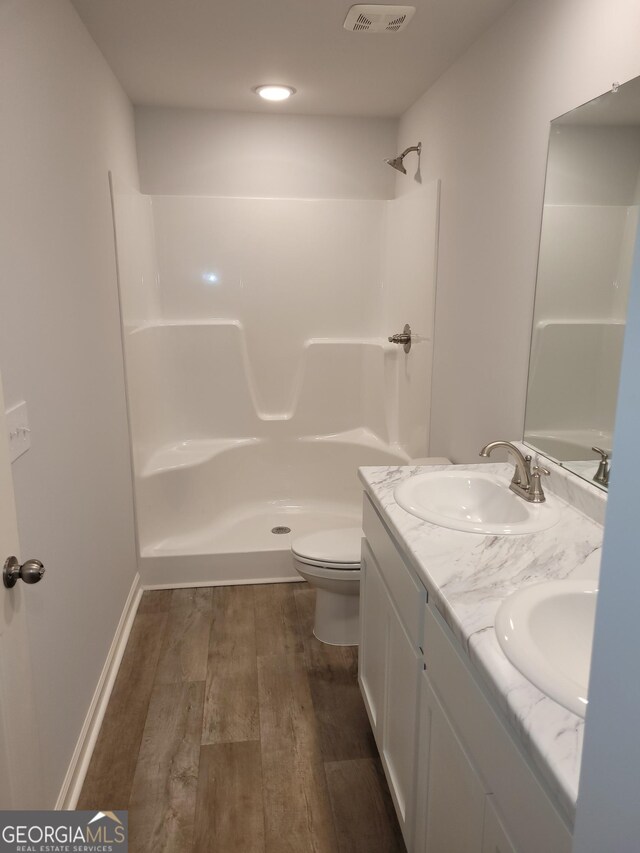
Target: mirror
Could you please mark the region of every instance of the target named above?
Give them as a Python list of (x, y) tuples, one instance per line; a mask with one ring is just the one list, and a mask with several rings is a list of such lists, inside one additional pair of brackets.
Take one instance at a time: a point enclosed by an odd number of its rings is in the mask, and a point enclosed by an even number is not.
[(606, 472), (595, 446), (610, 454), (611, 448), (627, 302), (640, 211), (640, 77), (566, 114), (551, 122), (528, 382), (524, 442), (532, 448), (606, 489)]

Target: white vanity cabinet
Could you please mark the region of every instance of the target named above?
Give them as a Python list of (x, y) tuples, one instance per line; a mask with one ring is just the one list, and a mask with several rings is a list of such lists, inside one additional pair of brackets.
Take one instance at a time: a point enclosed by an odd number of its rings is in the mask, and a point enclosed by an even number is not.
[(561, 816), (509, 728), (444, 620), (427, 598), (427, 592), (405, 560), (370, 500), (366, 496), (364, 503), (359, 682), (409, 853), (571, 853), (571, 833), (566, 818)]
[(390, 539), (376, 517), (376, 529), (369, 526), (371, 538), (363, 543), (361, 583), (361, 628), (359, 666), (359, 682), (407, 848), (412, 849), (415, 818), (415, 785), (419, 679), (423, 666), (420, 640), (426, 592), (407, 571)]

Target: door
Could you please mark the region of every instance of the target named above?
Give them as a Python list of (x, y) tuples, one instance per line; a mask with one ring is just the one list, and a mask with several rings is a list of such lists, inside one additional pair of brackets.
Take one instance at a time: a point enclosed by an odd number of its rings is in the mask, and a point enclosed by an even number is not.
[(419, 775), (417, 792), (416, 851), (420, 853), (480, 853), (483, 849), (483, 832), (486, 795), (483, 784), (452, 727), (425, 674), (422, 678), (420, 710)]
[[(42, 798), (40, 749), (38, 741), (24, 600), (28, 597), (28, 587), (21, 580), (11, 589), (7, 589), (0, 581), (0, 809), (18, 808), (27, 809), (43, 806)], [(2, 384), (0, 378), (0, 572), (7, 557), (14, 555), (21, 559), (19, 545)]]
[(407, 634), (392, 604), (389, 599), (387, 651), (387, 671), (382, 758), (388, 773), (391, 793), (395, 803), (399, 821), (407, 848), (412, 850), (414, 813), (417, 729), (418, 692), (421, 662), (421, 658)]
[(413, 824), (415, 761), (415, 746), (417, 734), (417, 696), (421, 659), (405, 631), (391, 598), (375, 558), (365, 540), (363, 544), (362, 556), (359, 667), (360, 684), (405, 842), (410, 850)]
[(484, 824), (482, 853), (516, 853), (515, 849), (495, 809), (492, 795), (487, 795), (485, 803), (485, 817)]
[(377, 745), (382, 751), (382, 732), (385, 695), (387, 651), (387, 632), (388, 594), (366, 540), (363, 543), (361, 567), (360, 615), (359, 678), (362, 693), (369, 715)]

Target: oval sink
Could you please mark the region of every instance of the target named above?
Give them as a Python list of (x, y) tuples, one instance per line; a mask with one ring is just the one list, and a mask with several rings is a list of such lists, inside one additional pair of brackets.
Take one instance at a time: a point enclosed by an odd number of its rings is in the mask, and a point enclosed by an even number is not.
[(419, 474), (404, 481), (397, 486), (394, 493), (395, 500), (403, 509), (417, 517), (437, 525), (460, 531), (492, 535), (522, 534), (536, 532), (553, 526), (558, 521), (558, 514), (552, 499), (540, 504), (529, 503), (509, 490), (509, 481), (496, 475), (475, 471), (444, 470)]
[(513, 665), (542, 691), (575, 714), (584, 718), (588, 701), (588, 686), (597, 596), (597, 582), (585, 580), (547, 581), (518, 591), (505, 599), (495, 616), (495, 629), (501, 648)]

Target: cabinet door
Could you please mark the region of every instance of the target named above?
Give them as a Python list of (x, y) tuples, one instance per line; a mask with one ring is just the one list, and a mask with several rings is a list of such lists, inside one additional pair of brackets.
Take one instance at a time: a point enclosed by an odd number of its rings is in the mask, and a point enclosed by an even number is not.
[(422, 678), (420, 706), (420, 733), (418, 759), (420, 770), (418, 782), (416, 813), (416, 852), (422, 853), (482, 853), (484, 812), (486, 795), (483, 785), (450, 723), (425, 674)]
[(483, 838), (482, 853), (516, 853), (515, 848), (511, 842), (495, 810), (492, 796), (488, 795), (486, 799), (485, 808), (485, 816)]
[(409, 639), (395, 610), (390, 602), (388, 618), (387, 676), (382, 759), (386, 769), (399, 821), (407, 847), (411, 850), (413, 839), (417, 737), (418, 696), (422, 658)]
[(359, 682), (378, 748), (381, 752), (383, 746), (382, 741), (388, 630), (388, 613), (390, 604), (385, 586), (374, 559), (365, 540), (363, 544), (361, 567), (360, 612)]

